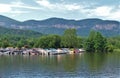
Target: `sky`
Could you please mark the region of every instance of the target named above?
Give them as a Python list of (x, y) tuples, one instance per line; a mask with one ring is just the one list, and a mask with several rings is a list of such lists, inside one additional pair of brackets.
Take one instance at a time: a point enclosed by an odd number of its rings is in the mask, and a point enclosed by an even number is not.
[(29, 19), (41, 20), (53, 17), (68, 19), (73, 19), (77, 20), (91, 18), (99, 18), (105, 20), (115, 20), (120, 21), (120, 0), (0, 0), (0, 15), (3, 15), (20, 21), (31, 20)]

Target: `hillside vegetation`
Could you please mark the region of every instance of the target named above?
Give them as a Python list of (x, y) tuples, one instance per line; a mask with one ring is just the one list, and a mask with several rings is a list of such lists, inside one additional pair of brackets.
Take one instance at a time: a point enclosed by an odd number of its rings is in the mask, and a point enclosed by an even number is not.
[(2, 27), (0, 27), (0, 35), (15, 35), (20, 36), (33, 37), (38, 37), (42, 35), (41, 33), (29, 30), (25, 30), (17, 29), (10, 29)]

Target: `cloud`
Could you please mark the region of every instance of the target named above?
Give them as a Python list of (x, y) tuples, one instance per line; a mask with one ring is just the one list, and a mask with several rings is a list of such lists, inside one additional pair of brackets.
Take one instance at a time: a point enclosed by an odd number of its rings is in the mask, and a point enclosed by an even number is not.
[[(55, 16), (62, 17), (77, 19), (82, 18), (100, 18), (107, 19), (120, 20), (120, 5), (99, 5), (99, 3), (95, 2), (90, 3), (86, 2), (82, 1), (84, 2), (73, 3), (75, 2), (72, 3), (64, 0), (60, 0), (59, 2), (55, 1), (57, 2), (50, 2), (53, 0), (34, 0), (35, 3), (33, 4), (37, 3), (36, 7), (35, 5), (34, 7), (31, 3), (31, 5), (27, 5), (29, 4), (23, 2), (20, 0), (19, 1), (15, 1), (10, 3), (0, 3), (0, 13), (4, 14), (4, 13), (16, 15), (31, 13), (32, 14), (30, 15), (35, 14), (33, 15), (38, 14), (38, 12), (41, 12), (41, 15), (44, 16), (48, 15), (48, 16), (52, 17), (52, 14), (54, 18)], [(48, 14), (49, 12), (49, 16)], [(47, 16), (46, 18), (48, 18)], [(37, 13), (36, 12), (37, 10)]]
[(55, 7), (57, 5), (52, 4), (47, 0), (38, 0), (35, 2), (44, 7), (51, 8)]
[(111, 6), (100, 6), (93, 9), (90, 9), (88, 10), (90, 14), (88, 15), (92, 17), (92, 16), (95, 17), (101, 17), (107, 19), (120, 20), (120, 9), (119, 11), (120, 8), (119, 7)]
[[(68, 11), (66, 10), (70, 11), (69, 10), (71, 11), (76, 10), (80, 10), (81, 9), (81, 5), (79, 5), (75, 3), (70, 4), (62, 3), (52, 3), (48, 0), (36, 0), (36, 4), (37, 3), (41, 6), (45, 8), (47, 8), (53, 10), (61, 10), (59, 11), (64, 10)], [(83, 6), (82, 5), (82, 7), (83, 7)]]
[(68, 10), (79, 10), (83, 8), (81, 8), (82, 6), (75, 4), (68, 4), (63, 6)]
[(89, 3), (83, 3), (85, 2), (81, 3), (67, 3), (63, 0), (62, 1), (61, 3), (53, 3), (49, 1), (51, 0), (35, 0), (36, 3), (40, 5), (39, 6), (45, 9), (46, 11), (46, 9), (50, 11), (62, 13), (61, 14), (64, 12), (71, 13), (77, 13), (85, 16), (89, 18), (89, 17), (94, 18), (94, 17), (97, 18), (112, 19), (120, 20), (120, 12), (119, 8), (120, 10), (120, 6), (119, 4), (117, 8), (116, 6), (118, 5), (110, 5), (112, 6), (108, 5), (97, 5), (97, 3), (87, 4)]
[[(31, 9), (31, 10), (39, 10), (40, 8), (38, 7), (29, 6), (29, 5), (22, 3), (21, 1), (18, 1), (18, 2), (11, 2), (10, 4), (4, 4), (4, 3), (0, 3), (0, 13), (19, 13), (20, 14), (20, 13), (27, 13), (26, 11), (23, 10), (23, 9), (27, 9), (28, 10), (28, 9)], [(17, 9), (16, 11), (15, 9)], [(21, 10), (22, 9), (22, 10)]]
[(13, 14), (18, 14), (29, 13), (29, 11), (26, 11), (17, 10), (9, 12)]
[(111, 11), (112, 11), (113, 7), (103, 6), (99, 7), (98, 7), (94, 9), (92, 13), (98, 16), (106, 16), (110, 15)]
[(120, 9), (119, 11), (120, 7), (119, 9), (113, 12), (112, 12), (108, 15), (108, 19), (120, 20)]
[(0, 4), (0, 13), (3, 12), (1, 13), (8, 12), (9, 12), (13, 9), (7, 4)]
[(21, 8), (28, 9), (37, 10), (41, 8), (38, 7), (30, 6), (26, 4), (22, 3), (24, 2), (19, 1), (17, 2), (11, 2), (10, 6), (14, 8)]

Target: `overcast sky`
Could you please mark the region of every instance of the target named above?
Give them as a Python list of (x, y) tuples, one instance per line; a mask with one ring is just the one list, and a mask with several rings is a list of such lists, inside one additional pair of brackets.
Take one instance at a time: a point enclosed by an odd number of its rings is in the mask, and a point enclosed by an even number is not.
[(112, 20), (116, 20), (120, 21), (120, 0), (0, 0), (0, 15), (1, 15), (7, 16), (13, 18), (17, 20), (24, 21), (24, 20), (33, 19), (40, 20), (49, 18), (54, 17), (69, 19), (75, 19), (77, 20), (89, 18), (96, 18)]

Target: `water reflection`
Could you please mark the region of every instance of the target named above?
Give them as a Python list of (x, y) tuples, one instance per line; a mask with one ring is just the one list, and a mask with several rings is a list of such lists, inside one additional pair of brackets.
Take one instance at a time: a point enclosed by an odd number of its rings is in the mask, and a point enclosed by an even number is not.
[(67, 55), (64, 59), (63, 57), (63, 64), (65, 71), (74, 72), (75, 72), (78, 66), (78, 63), (81, 62), (79, 55), (73, 55), (75, 54), (71, 55)]
[(84, 55), (85, 60), (87, 67), (88, 65), (89, 70), (94, 72), (95, 71), (99, 71), (101, 69), (103, 69), (101, 68), (105, 65), (107, 58), (107, 53), (88, 53)]
[(85, 78), (92, 77), (99, 77), (103, 78), (107, 76), (107, 77), (111, 77), (116, 78), (120, 76), (120, 53), (103, 53), (105, 54), (99, 53), (85, 53), (83, 54), (79, 54), (67, 55), (63, 55), (45, 56), (0, 56), (0, 77), (5, 78), (31, 78), (48, 77), (52, 77), (50, 78), (57, 77), (81, 77)]

